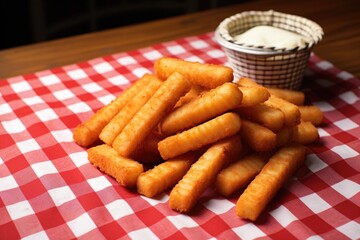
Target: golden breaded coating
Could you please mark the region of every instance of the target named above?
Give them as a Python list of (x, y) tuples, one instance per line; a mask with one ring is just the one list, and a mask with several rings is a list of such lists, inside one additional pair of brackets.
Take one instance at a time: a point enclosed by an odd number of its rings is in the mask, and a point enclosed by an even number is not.
[(276, 142), (276, 135), (274, 132), (267, 128), (261, 125), (248, 120), (242, 119), (242, 126), (240, 131), (240, 135), (244, 144), (245, 142), (249, 147), (255, 151), (262, 152), (269, 151), (275, 148), (277, 143)]
[(262, 154), (253, 153), (245, 156), (225, 168), (217, 175), (215, 183), (215, 187), (218, 193), (224, 196), (230, 196), (230, 195), (244, 187), (260, 172), (262, 168), (265, 164), (269, 157), (268, 155)]
[(240, 114), (241, 117), (244, 117), (250, 120), (260, 124), (268, 128), (273, 131), (276, 131), (282, 128), (284, 124), (285, 120), (285, 119), (284, 115), (282, 111), (276, 108), (268, 106), (263, 103), (261, 103), (248, 107), (241, 107), (236, 110), (236, 112)]
[(270, 96), (270, 94), (266, 88), (259, 85), (251, 86), (245, 86), (239, 85), (239, 88), (243, 94), (243, 98), (242, 100), (241, 107), (247, 107), (256, 105), (263, 102), (267, 101)]
[(106, 144), (102, 144), (88, 149), (88, 158), (91, 163), (96, 167), (97, 167), (102, 171), (111, 176), (115, 178), (120, 185), (128, 187), (132, 187), (136, 186), (137, 179), (140, 174), (144, 171), (142, 164), (139, 163), (131, 159), (122, 157), (123, 156), (118, 155), (116, 151), (112, 148)]
[(118, 136), (114, 139), (113, 145), (114, 149), (121, 155), (127, 157), (131, 155), (138, 145), (140, 145), (146, 137), (159, 123), (164, 116), (173, 108), (176, 103), (190, 88), (189, 84), (180, 73), (175, 72), (165, 81), (155, 93), (137, 113), (133, 117)]
[(306, 122), (302, 121), (301, 123), (297, 125), (294, 129), (293, 136), (293, 141), (298, 143), (305, 144), (309, 144), (318, 140), (319, 136), (319, 134), (317, 128), (309, 121)]
[(158, 143), (158, 148), (161, 155), (164, 160), (180, 155), (189, 151), (196, 150), (200, 148), (205, 145), (213, 143), (221, 139), (231, 136), (235, 134), (240, 130), (241, 126), (241, 119), (237, 114), (233, 113), (225, 113), (213, 119), (177, 134), (167, 137)]
[(272, 156), (252, 182), (246, 188), (239, 198), (236, 204), (236, 213), (239, 217), (255, 221), (267, 205), (289, 177), (304, 163), (306, 154), (305, 146), (299, 145), (288, 145), (283, 147)]
[(240, 143), (240, 140), (238, 136), (234, 136), (222, 140), (208, 148), (206, 152), (194, 163), (185, 175), (175, 186), (170, 193), (169, 204), (171, 209), (181, 212), (189, 212), (196, 203), (201, 195), (215, 180), (216, 175), (222, 168), (225, 165), (230, 161), (229, 158), (234, 155), (234, 151), (238, 153), (238, 147)]
[(273, 95), (283, 99), (294, 104), (299, 106), (304, 104), (305, 100), (305, 95), (303, 92), (295, 90), (283, 89), (275, 88), (271, 88), (269, 87), (267, 88), (271, 95)]
[(221, 85), (226, 82), (231, 82), (233, 79), (233, 70), (230, 68), (225, 66), (187, 61), (175, 58), (165, 57), (159, 59), (155, 62), (154, 67), (155, 73), (159, 78), (164, 79), (168, 78), (173, 72), (178, 72), (182, 74), (190, 83), (194, 85), (198, 85), (207, 88), (213, 88)]
[(320, 109), (320, 108), (314, 105), (310, 105), (308, 106), (299, 106), (299, 108), (301, 116), (301, 120), (305, 122), (308, 121), (312, 122), (313, 125), (318, 126), (323, 122), (323, 114)]
[(99, 110), (90, 118), (84, 122), (80, 124), (74, 129), (73, 136), (75, 142), (81, 146), (85, 147), (89, 147), (97, 141), (102, 130), (111, 120), (142, 88), (148, 83), (149, 79), (153, 78), (155, 77), (149, 74), (145, 74), (142, 78), (137, 81), (132, 85), (121, 93), (117, 98), (107, 105), (106, 105)]
[(299, 108), (298, 106), (278, 97), (271, 95), (269, 99), (264, 103), (267, 105), (276, 108), (280, 110), (284, 113), (285, 119), (285, 126), (294, 126), (300, 123), (301, 117), (300, 113)]
[(189, 169), (193, 163), (197, 160), (193, 153), (187, 153), (164, 162), (147, 171), (143, 173), (138, 177), (137, 184), (137, 191), (141, 194), (148, 197), (153, 197), (163, 192), (169, 188), (174, 186), (185, 174)]
[(161, 85), (163, 83), (155, 77), (149, 80), (146, 86), (139, 90), (139, 91), (119, 112), (103, 129), (100, 134), (99, 137), (103, 142), (111, 146), (114, 140), (128, 123), (140, 108), (148, 101)]
[(164, 118), (160, 125), (161, 133), (165, 135), (170, 135), (190, 128), (206, 121), (212, 118), (222, 114), (237, 107), (241, 104), (242, 98), (242, 93), (234, 83), (225, 83), (205, 93), (200, 97), (195, 99), (187, 104), (180, 107), (171, 112), (168, 116)]

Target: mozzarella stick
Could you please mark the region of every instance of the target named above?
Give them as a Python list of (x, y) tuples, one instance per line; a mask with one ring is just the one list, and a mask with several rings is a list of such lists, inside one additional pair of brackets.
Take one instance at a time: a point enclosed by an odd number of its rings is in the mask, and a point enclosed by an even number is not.
[(248, 107), (241, 107), (236, 110), (236, 112), (240, 114), (241, 117), (244, 117), (250, 120), (260, 124), (268, 128), (273, 131), (276, 131), (282, 128), (284, 124), (285, 120), (285, 118), (283, 112), (277, 108), (271, 107), (262, 103), (256, 105)]
[(214, 181), (216, 176), (223, 166), (229, 162), (229, 158), (234, 155), (234, 151), (238, 151), (238, 145), (240, 141), (238, 137), (234, 136), (234, 137), (227, 138), (214, 144), (210, 147), (207, 150), (190, 168), (183, 178), (177, 183), (170, 193), (169, 202), (170, 208), (176, 211), (183, 212), (189, 212), (197, 202), (201, 195)]
[(227, 197), (244, 187), (260, 172), (262, 168), (265, 164), (269, 157), (264, 154), (260, 154), (252, 153), (254, 154), (247, 155), (240, 159), (236, 161), (227, 167), (222, 170), (216, 177), (215, 185), (217, 192), (222, 195)]
[(257, 105), (257, 104), (265, 102), (270, 96), (270, 94), (266, 88), (259, 85), (251, 86), (245, 86), (239, 85), (239, 89), (240, 89), (243, 95), (241, 106), (241, 107), (245, 107)]
[(300, 123), (301, 116), (300, 113), (299, 108), (298, 106), (278, 97), (271, 95), (270, 97), (264, 104), (268, 105), (268, 106), (276, 108), (280, 110), (284, 113), (285, 119), (285, 126), (294, 126)]
[(102, 144), (88, 149), (88, 158), (91, 163), (96, 167), (97, 167), (102, 171), (111, 176), (114, 177), (119, 184), (126, 187), (132, 187), (136, 186), (137, 179), (140, 174), (144, 171), (142, 164), (139, 163), (131, 159), (119, 156), (115, 150), (106, 144)]
[(276, 141), (276, 135), (274, 132), (267, 128), (259, 124), (243, 119), (242, 120), (242, 126), (240, 131), (240, 135), (244, 144), (245, 142), (249, 147), (255, 151), (262, 152), (268, 151), (271, 150), (276, 147), (277, 142)]
[(288, 145), (283, 147), (274, 154), (265, 165), (260, 172), (240, 196), (236, 204), (236, 213), (239, 217), (255, 221), (270, 201), (291, 175), (304, 163), (306, 152), (305, 147), (301, 145)]
[(169, 188), (174, 186), (185, 174), (189, 169), (193, 163), (197, 160), (194, 154), (188, 153), (183, 155), (176, 157), (164, 162), (145, 172), (140, 175), (137, 180), (137, 191), (141, 194), (148, 197), (153, 197), (163, 192)]
[(154, 79), (150, 79), (146, 86), (139, 90), (138, 94), (126, 104), (112, 120), (104, 127), (99, 136), (100, 139), (105, 143), (111, 146), (114, 140), (136, 113), (151, 97), (161, 85), (162, 82), (155, 77)]
[(271, 95), (273, 95), (283, 99), (294, 104), (299, 106), (304, 104), (305, 100), (305, 96), (303, 92), (299, 91), (286, 89), (272, 88), (269, 87), (267, 88)]
[(155, 73), (159, 78), (164, 79), (168, 78), (173, 72), (178, 72), (182, 74), (190, 83), (194, 85), (198, 85), (207, 88), (213, 88), (221, 85), (226, 82), (231, 82), (233, 79), (233, 70), (230, 68), (225, 66), (210, 64), (206, 64), (195, 62), (191, 62), (174, 58), (164, 57), (156, 60), (154, 67)]
[(177, 103), (176, 104), (174, 108), (177, 108), (182, 106), (201, 96), (202, 92), (206, 91), (207, 90), (201, 87), (196, 85), (192, 85), (190, 90), (187, 92), (185, 96), (181, 97)]
[(179, 108), (176, 109), (169, 114), (161, 123), (160, 128), (161, 133), (165, 135), (171, 135), (178, 132), (185, 130), (197, 125), (237, 107), (241, 104), (242, 98), (242, 93), (234, 83), (226, 83), (218, 87), (207, 92), (200, 97)]
[(257, 82), (252, 79), (245, 77), (241, 77), (235, 82), (238, 84), (242, 86), (253, 87), (259, 87), (263, 85), (257, 83)]
[(241, 119), (237, 114), (233, 113), (226, 113), (206, 122), (194, 127), (172, 136), (167, 137), (158, 143), (158, 148), (161, 155), (164, 160), (171, 158), (190, 151), (199, 149), (203, 146), (213, 143), (223, 138), (231, 136), (235, 134), (240, 130), (241, 126)]
[(305, 121), (310, 121), (313, 125), (317, 126), (321, 125), (321, 124), (323, 120), (323, 114), (320, 109), (320, 108), (314, 105), (310, 105), (312, 106), (299, 106), (299, 108), (301, 116), (301, 120), (307, 122)]
[(136, 148), (155, 127), (160, 121), (174, 106), (179, 99), (188, 91), (190, 87), (189, 83), (185, 80), (181, 74), (175, 72), (165, 81), (155, 93), (137, 113), (133, 117), (118, 136), (114, 139), (113, 145), (114, 149), (122, 156), (129, 157)]
[(74, 129), (73, 136), (75, 142), (81, 146), (88, 147), (93, 144), (99, 139), (99, 135), (104, 127), (108, 124), (111, 120), (142, 88), (146, 86), (150, 79), (155, 77), (149, 74), (145, 74), (144, 76), (137, 81), (131, 86), (125, 90), (115, 99), (109, 104), (104, 106), (93, 115), (89, 119), (84, 122), (80, 124)]
[(306, 145), (314, 142), (319, 138), (319, 134), (317, 129), (312, 123), (308, 121), (306, 122), (303, 121), (295, 127), (293, 133), (293, 141), (299, 143)]

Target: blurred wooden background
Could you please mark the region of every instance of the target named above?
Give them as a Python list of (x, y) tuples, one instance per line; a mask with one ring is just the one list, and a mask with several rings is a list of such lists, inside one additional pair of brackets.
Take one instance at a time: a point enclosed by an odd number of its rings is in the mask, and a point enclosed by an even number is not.
[(244, 2), (247, 0), (142, 0), (36, 0), (17, 0), (15, 1), (0, 1), (0, 26), (1, 30), (0, 45), (0, 49), (8, 48), (49, 40), (65, 37), (117, 27), (175, 16), (229, 5)]

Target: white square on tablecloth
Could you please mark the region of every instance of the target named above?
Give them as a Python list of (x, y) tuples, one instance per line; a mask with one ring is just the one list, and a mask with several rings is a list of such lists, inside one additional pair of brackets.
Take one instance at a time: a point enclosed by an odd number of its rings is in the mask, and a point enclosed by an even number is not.
[(235, 228), (231, 229), (242, 239), (254, 239), (266, 236), (266, 234), (262, 231), (255, 225), (253, 223), (249, 223), (242, 226)]
[(331, 150), (336, 153), (341, 157), (344, 159), (346, 159), (354, 157), (359, 155), (359, 153), (355, 151), (355, 150), (344, 144), (345, 145), (340, 145), (332, 148)]
[(77, 167), (79, 167), (88, 163), (89, 163), (87, 156), (87, 152), (85, 151), (81, 151), (83, 152), (78, 152), (69, 154), (69, 156), (72, 160), (76, 166)]
[(112, 186), (112, 185), (107, 178), (103, 176), (99, 176), (99, 177), (88, 179), (87, 181), (94, 191), (97, 192), (102, 190), (108, 187)]
[(17, 146), (23, 154), (28, 152), (36, 150), (41, 149), (41, 148), (37, 142), (36, 143), (35, 139), (30, 139), (22, 141), (16, 143)]
[(133, 70), (133, 74), (135, 75), (139, 78), (140, 78), (146, 74), (147, 73), (151, 73), (150, 70), (149, 70), (145, 68), (137, 68)]
[(87, 74), (81, 69), (77, 69), (69, 71), (67, 73), (70, 77), (71, 78), (74, 80), (83, 79), (81, 78), (86, 78), (87, 76)]
[(357, 239), (359, 238), (360, 228), (360, 224), (354, 221), (349, 221), (343, 225), (336, 228), (338, 231), (342, 233), (350, 239)]
[(15, 220), (29, 215), (34, 214), (34, 212), (31, 206), (27, 200), (19, 202), (6, 206), (6, 208), (12, 220)]
[(307, 240), (324, 240), (324, 238), (323, 238), (318, 235), (313, 235), (315, 236), (311, 236), (306, 239)]
[(34, 113), (39, 117), (39, 118), (42, 122), (49, 121), (49, 120), (58, 119), (58, 117), (56, 113), (55, 114), (54, 110), (50, 109), (43, 109), (45, 110), (41, 110)]
[(269, 212), (281, 225), (281, 226), (286, 227), (291, 223), (294, 221), (298, 220), (295, 215), (293, 215), (285, 206), (281, 206)]
[(210, 57), (214, 58), (218, 58), (226, 56), (225, 55), (225, 53), (223, 51), (216, 49), (212, 50), (207, 52), (207, 53)]
[(195, 41), (190, 42), (190, 45), (196, 49), (200, 49), (205, 48), (210, 46), (204, 41), (202, 40), (197, 40)]
[(333, 63), (332, 65), (330, 62), (323, 60), (316, 64), (317, 66), (318, 67), (324, 70), (325, 70), (329, 69), (333, 67)]
[(336, 109), (333, 106), (328, 103), (324, 101), (320, 101), (322, 102), (314, 102), (314, 105), (318, 106), (322, 112), (326, 112), (333, 111)]
[(348, 72), (344, 71), (342, 71), (336, 75), (338, 76), (338, 77), (344, 80), (347, 80), (354, 77), (353, 75)]
[(46, 233), (45, 231), (42, 231), (35, 233), (31, 235), (27, 236), (21, 239), (24, 240), (31, 240), (42, 239), (40, 240), (50, 239)]
[(131, 232), (128, 234), (130, 238), (130, 239), (135, 240), (144, 240), (142, 239), (151, 240), (158, 240), (159, 238), (148, 228), (144, 228), (142, 229), (136, 230)]
[(71, 201), (76, 198), (76, 197), (72, 191), (68, 186), (65, 186), (57, 188), (51, 189), (48, 192), (54, 202), (55, 206), (59, 206), (67, 202)]
[(83, 102), (79, 102), (71, 105), (66, 106), (73, 112), (76, 113), (87, 112), (91, 111), (91, 108), (85, 103)]
[(68, 129), (63, 129), (65, 130), (51, 131), (51, 133), (58, 143), (59, 142), (73, 142), (73, 135), (72, 131)]
[(67, 223), (67, 224), (70, 228), (76, 237), (78, 237), (96, 228), (96, 225), (88, 214), (89, 213), (85, 213), (80, 216), (68, 222)]
[(97, 73), (101, 74), (104, 73), (108, 72), (113, 70), (113, 68), (110, 64), (106, 62), (101, 62), (103, 63), (99, 63), (93, 66), (93, 67)]
[(28, 82), (24, 81), (20, 81), (22, 82), (13, 83), (12, 82), (11, 87), (14, 91), (14, 92), (18, 93), (26, 91), (31, 90), (31, 87)]
[(58, 173), (58, 171), (51, 161), (43, 161), (45, 162), (40, 162), (32, 164), (31, 166), (38, 178), (45, 175), (50, 174)]
[(91, 93), (103, 90), (104, 89), (97, 84), (98, 83), (92, 82), (94, 83), (90, 83), (82, 85), (82, 86), (86, 91)]
[(181, 214), (177, 214), (179, 215), (167, 216), (167, 219), (178, 229), (186, 228), (190, 228), (197, 227), (198, 225), (198, 223), (197, 223), (189, 216)]
[(347, 131), (358, 127), (359, 125), (354, 122), (350, 119), (344, 119), (334, 122), (335, 125), (341, 129), (345, 131)]
[(116, 98), (114, 95), (110, 94), (102, 97), (99, 97), (98, 100), (105, 105), (107, 105)]
[(53, 94), (58, 100), (62, 101), (67, 99), (74, 98), (75, 96), (69, 89), (66, 89), (62, 90), (53, 92)]
[(5, 104), (1, 104), (0, 107), (0, 115), (7, 114), (7, 113), (11, 113), (13, 111), (8, 103), (3, 103)]
[(10, 176), (2, 177), (0, 179), (0, 192), (3, 191), (11, 189), (19, 187), (18, 186), (18, 185), (14, 177), (12, 176), (14, 175), (8, 175)]
[(117, 86), (126, 85), (130, 84), (130, 81), (123, 76), (122, 75), (119, 75), (112, 77), (108, 79), (110, 83), (111, 82), (113, 85)]
[(168, 46), (167, 49), (171, 54), (175, 55), (183, 53), (187, 52), (186, 51), (183, 47), (179, 45), (174, 45), (176, 46)]
[(24, 125), (21, 121), (20, 119), (16, 119), (12, 120), (6, 121), (1, 121), (1, 123), (5, 129), (9, 134), (22, 132), (23, 131), (26, 129)]
[(163, 56), (156, 50), (152, 50), (154, 51), (147, 52), (143, 54), (145, 58), (147, 58), (149, 60), (155, 60)]
[(56, 75), (52, 74), (48, 75), (39, 77), (39, 79), (44, 85), (48, 86), (56, 84), (61, 82), (61, 81)]
[(126, 56), (124, 57), (118, 58), (117, 61), (119, 64), (124, 65), (134, 64), (138, 62), (132, 57), (130, 56)]
[(330, 136), (330, 134), (322, 128), (320, 127), (318, 127), (318, 131), (320, 139), (322, 137)]
[(339, 95), (339, 99), (340, 98), (345, 101), (345, 102), (349, 104), (353, 104), (358, 101), (359, 101), (359, 97), (358, 96), (353, 93), (355, 92), (349, 91), (344, 93), (343, 93)]
[(327, 167), (328, 165), (317, 156), (314, 154), (309, 154), (305, 163), (310, 170), (314, 173), (319, 171)]
[(229, 210), (235, 206), (235, 204), (231, 202), (226, 199), (210, 199), (210, 200), (204, 203), (204, 206), (216, 214), (222, 214), (229, 211)]
[(162, 194), (158, 196), (156, 197), (158, 198), (149, 198), (142, 195), (140, 195), (140, 197), (147, 201), (150, 205), (154, 206), (160, 203), (164, 203), (168, 201), (169, 197), (169, 195), (164, 193), (165, 194)]
[(196, 62), (203, 63), (205, 62), (200, 58), (196, 56), (190, 56), (192, 57), (188, 57), (184, 59), (184, 60), (192, 62)]
[(346, 198), (349, 199), (355, 195), (360, 192), (360, 185), (357, 183), (347, 179), (344, 179), (344, 180), (333, 185), (332, 186), (333, 190), (334, 188), (335, 190)]
[(125, 200), (121, 199), (119, 199), (110, 203), (105, 205), (105, 206), (115, 221), (123, 217), (131, 214), (134, 212)]
[(325, 201), (317, 194), (315, 193), (313, 193), (306, 196), (300, 198), (301, 201), (311, 210), (316, 214), (331, 208), (331, 205), (330, 205)]
[(42, 103), (44, 102), (42, 98), (38, 96), (33, 96), (35, 97), (23, 98), (23, 100), (26, 104), (30, 106), (33, 105), (37, 104)]

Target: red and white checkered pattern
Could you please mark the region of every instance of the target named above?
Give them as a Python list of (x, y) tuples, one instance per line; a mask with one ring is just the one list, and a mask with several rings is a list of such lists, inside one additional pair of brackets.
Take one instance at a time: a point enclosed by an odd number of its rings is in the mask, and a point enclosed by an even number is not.
[(219, 197), (212, 188), (206, 192), (190, 215), (179, 214), (168, 207), (168, 193), (152, 199), (141, 196), (135, 191), (121, 187), (113, 179), (99, 171), (88, 162), (86, 150), (72, 141), (72, 131), (76, 125), (90, 117), (97, 109), (108, 103), (126, 87), (147, 72), (152, 72), (153, 61), (161, 56), (175, 56), (187, 60), (221, 64), (226, 62), (225, 54), (213, 39), (213, 32), (199, 36), (186, 38), (160, 44), (146, 48), (99, 58), (76, 64), (12, 78), (0, 81), (0, 239), (69, 239), (73, 238), (92, 239), (234, 239), (272, 238), (277, 239), (360, 239), (360, 126), (360, 80), (354, 76), (313, 55), (310, 60), (303, 87), (309, 102), (319, 106), (325, 114), (325, 123), (319, 130), (322, 139), (309, 147), (311, 151), (304, 166), (297, 173), (278, 193), (257, 222), (253, 223), (238, 218), (235, 214), (236, 196), (226, 199)]

